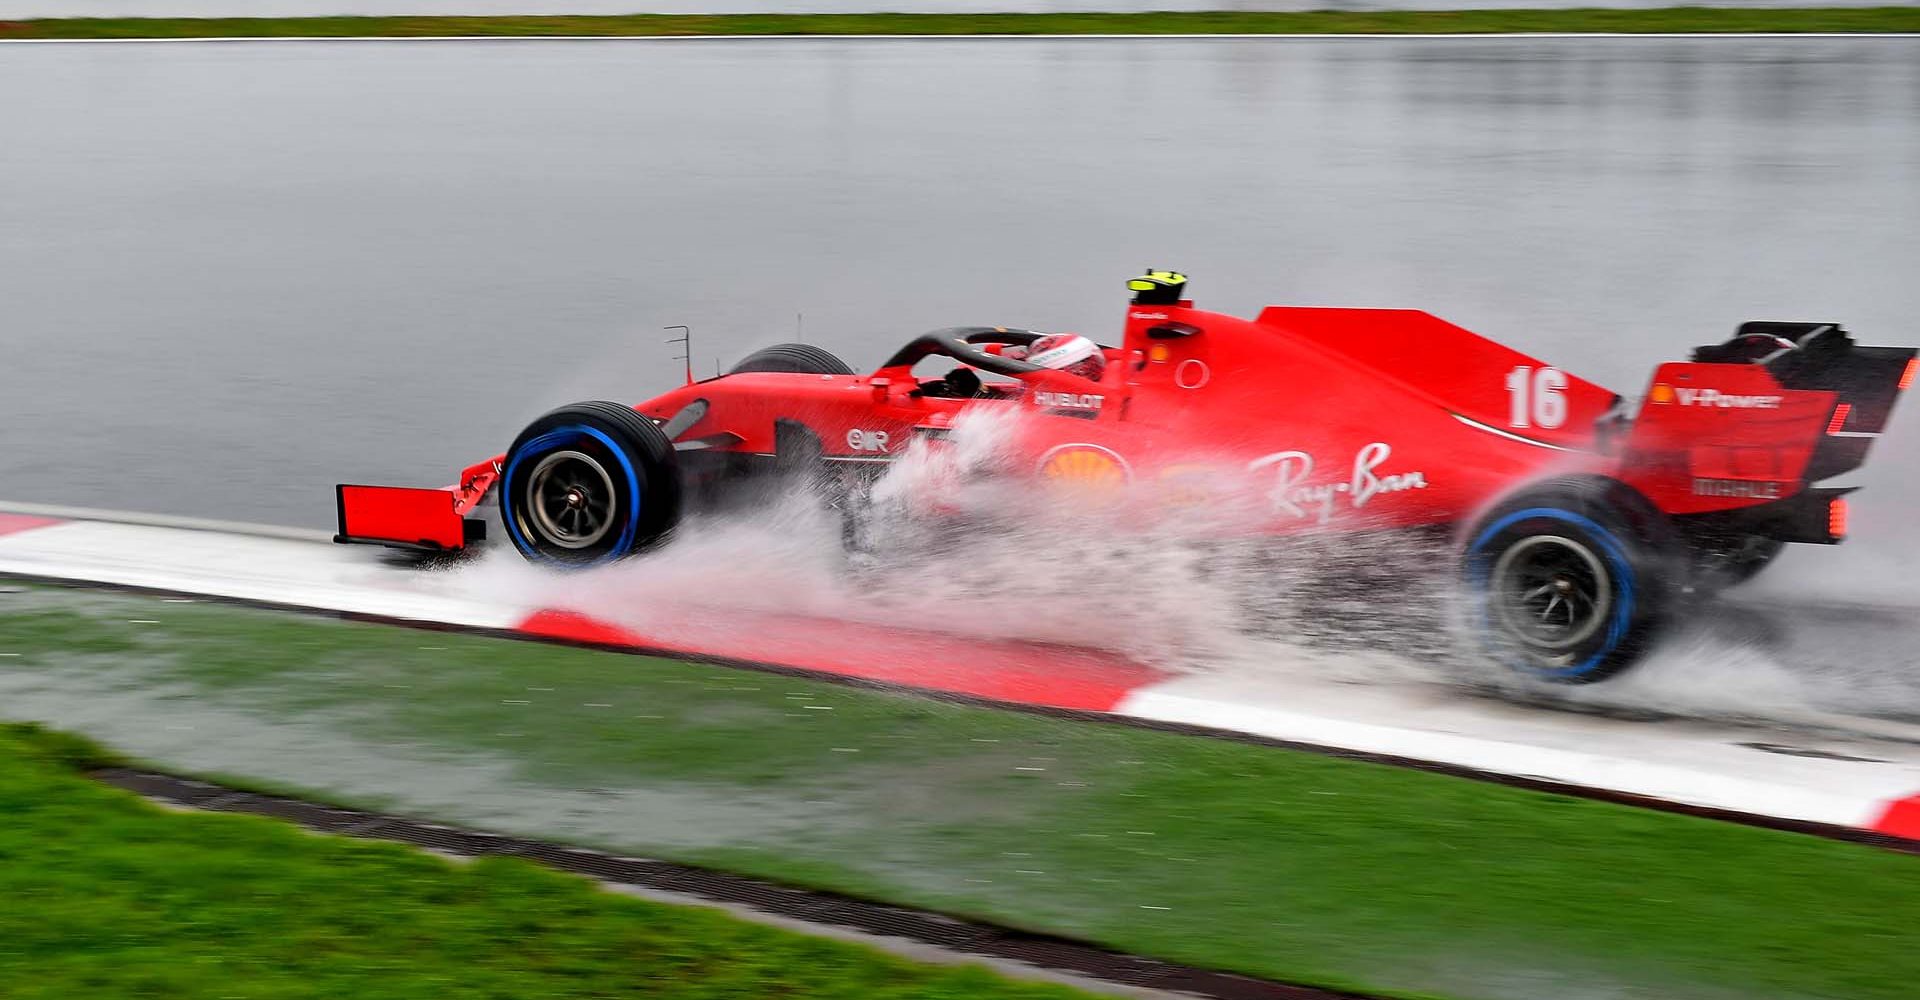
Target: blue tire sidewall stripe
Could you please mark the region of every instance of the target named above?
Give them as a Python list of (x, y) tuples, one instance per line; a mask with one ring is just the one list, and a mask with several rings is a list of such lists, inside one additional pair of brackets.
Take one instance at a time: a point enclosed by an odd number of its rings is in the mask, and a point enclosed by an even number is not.
[(552, 429), (514, 450), (502, 478), (505, 489), (501, 509), (502, 521), (515, 545), (527, 558), (545, 562), (547, 558), (534, 547), (519, 525), (517, 499), (513, 494), (516, 481), (516, 471), (526, 457), (590, 436), (606, 447), (619, 463), (627, 481), (630, 510), (621, 534), (614, 547), (593, 562), (608, 561), (629, 553), (637, 533), (643, 501), (639, 475), (626, 450), (604, 431), (587, 424), (571, 424)]
[(1625, 637), (1631, 623), (1636, 602), (1635, 572), (1613, 532), (1586, 516), (1560, 508), (1534, 507), (1513, 512), (1499, 519), (1480, 532), (1468, 549), (1470, 583), (1484, 596), (1485, 629), (1493, 632), (1490, 589), (1491, 558), (1481, 549), (1501, 532), (1521, 521), (1536, 518), (1562, 521), (1581, 528), (1597, 542), (1612, 569), (1619, 592), (1619, 599), (1609, 621), (1606, 639), (1600, 649), (1582, 662), (1563, 668), (1545, 668), (1515, 663), (1517, 669), (1540, 676), (1563, 678), (1578, 677), (1594, 671)]

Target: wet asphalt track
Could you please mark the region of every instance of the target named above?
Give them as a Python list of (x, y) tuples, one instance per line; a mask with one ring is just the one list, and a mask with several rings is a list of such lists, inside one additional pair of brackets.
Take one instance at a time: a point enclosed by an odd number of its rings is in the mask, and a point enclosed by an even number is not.
[(1664, 719), (1709, 719), (1757, 726), (1774, 732), (1815, 736), (1826, 732), (1920, 744), (1920, 613), (1909, 607), (1827, 602), (1815, 594), (1802, 601), (1737, 593), (1692, 612), (1686, 625), (1649, 659), (1642, 672), (1629, 673), (1612, 682), (1579, 689), (1541, 688), (1519, 693), (1504, 685), (1483, 691), (1487, 696), (1554, 709), (1657, 722)]
[[(1145, 265), (1185, 268), (1203, 305), (1245, 312), (1268, 302), (1421, 306), (1635, 394), (1651, 366), (1754, 317), (1838, 319), (1869, 340), (1914, 342), (1920, 297), (1920, 39), (1525, 39), (1489, 40), (1108, 40), (311, 43), (0, 47), (0, 154), (0, 497), (321, 526), (335, 480), (440, 483), (549, 405), (584, 397), (636, 398), (669, 385), (678, 370), (658, 328), (690, 322), (701, 369), (795, 332), (867, 365), (914, 331), (964, 321), (1106, 331), (1119, 322), (1122, 277)], [(1920, 713), (1911, 667), (1920, 551), (1920, 411), (1909, 405), (1863, 476), (1852, 546), (1792, 553), (1759, 587), (1760, 610), (1724, 609), (1705, 620), (1704, 684), (1757, 650), (1850, 712)]]

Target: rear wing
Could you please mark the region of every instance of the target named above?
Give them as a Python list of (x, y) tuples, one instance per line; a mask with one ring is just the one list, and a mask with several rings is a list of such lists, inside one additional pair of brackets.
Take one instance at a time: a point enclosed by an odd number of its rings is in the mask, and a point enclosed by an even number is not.
[(1858, 346), (1837, 324), (1753, 322), (1743, 324), (1729, 341), (1696, 349), (1691, 361), (1666, 364), (1656, 370), (1624, 448), (1622, 477), (1673, 515), (1702, 514), (1756, 506), (1808, 493), (1810, 486), (1859, 467), (1888, 421), (1899, 395), (1916, 380), (1916, 349)]
[(1738, 362), (1742, 353), (1758, 355), (1749, 361), (1763, 366), (1784, 389), (1822, 391), (1836, 394), (1827, 429), (1805, 478), (1818, 482), (1862, 466), (1873, 441), (1885, 430), (1900, 394), (1912, 386), (1920, 367), (1914, 348), (1860, 346), (1838, 324), (1765, 321), (1743, 323), (1727, 343), (1695, 349), (1693, 360), (1700, 362), (1723, 360)]

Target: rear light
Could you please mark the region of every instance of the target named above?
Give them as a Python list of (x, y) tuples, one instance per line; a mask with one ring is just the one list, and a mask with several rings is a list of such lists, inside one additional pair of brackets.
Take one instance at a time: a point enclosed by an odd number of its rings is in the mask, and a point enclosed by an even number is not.
[(1848, 418), (1852, 409), (1851, 404), (1842, 403), (1837, 406), (1827, 427), (1826, 431), (1827, 435), (1835, 435), (1840, 433)]
[(1831, 537), (1836, 540), (1845, 538), (1847, 534), (1848, 520), (1848, 510), (1847, 501), (1843, 498), (1835, 498), (1829, 501), (1828, 520), (1828, 532)]
[(1909, 360), (1898, 382), (1897, 388), (1901, 391), (1909, 389), (1915, 382), (1917, 373), (1920, 373), (1920, 356)]

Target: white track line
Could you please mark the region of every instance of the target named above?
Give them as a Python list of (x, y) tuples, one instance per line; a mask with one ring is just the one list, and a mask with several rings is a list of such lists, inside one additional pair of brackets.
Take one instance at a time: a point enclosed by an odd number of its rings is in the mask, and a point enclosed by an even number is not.
[(55, 520), (104, 522), (297, 540), (331, 542), (333, 534), (325, 531), (224, 520), (58, 505), (0, 501), (0, 513), (46, 518)]
[(493, 629), (512, 629), (534, 609), (506, 602), (476, 598), (449, 587), (445, 574), (402, 571), (380, 563), (374, 550), (336, 545), (303, 535), (288, 537), (255, 532), (245, 534), (93, 519), (78, 520), (0, 537), (0, 574), (105, 584), (312, 609)]
[[(1810, 737), (1694, 720), (1639, 722), (1478, 701), (1416, 685), (1329, 685), (1304, 679), (1272, 680), (1220, 676), (1181, 678), (1134, 692), (1118, 706), (1117, 714), (1158, 721), (1190, 724), (1363, 753), (1413, 759), (1579, 787), (1599, 788), (1688, 805), (1854, 828), (1871, 827), (1890, 802), (1920, 791), (1920, 747), (1849, 737)], [(1759, 750), (1750, 744), (1777, 742), (1841, 757), (1795, 757)]]

